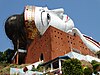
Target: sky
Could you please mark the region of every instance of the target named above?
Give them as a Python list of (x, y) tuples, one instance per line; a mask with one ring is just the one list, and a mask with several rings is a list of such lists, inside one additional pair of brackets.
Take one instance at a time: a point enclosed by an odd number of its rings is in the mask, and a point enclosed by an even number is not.
[(8, 17), (15, 14), (21, 14), (23, 11), (25, 6), (28, 5), (37, 6), (44, 7), (48, 7), (48, 9), (52, 9), (63, 8), (64, 10), (64, 14), (66, 14), (74, 21), (75, 27), (79, 29), (82, 33), (89, 36), (93, 38), (97, 41), (100, 42), (100, 0), (0, 0), (0, 51), (4, 51), (8, 49), (8, 48), (13, 49), (13, 45), (11, 41), (6, 35), (5, 32), (5, 22)]

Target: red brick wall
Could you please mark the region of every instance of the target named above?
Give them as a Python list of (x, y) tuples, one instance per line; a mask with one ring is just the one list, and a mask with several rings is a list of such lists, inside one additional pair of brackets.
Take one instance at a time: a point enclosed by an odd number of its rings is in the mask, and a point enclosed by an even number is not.
[(41, 54), (43, 54), (44, 60), (45, 61), (47, 61), (51, 59), (51, 41), (50, 32), (50, 28), (48, 29), (47, 30), (44, 34), (45, 35), (40, 36), (38, 35), (34, 40), (30, 46), (29, 46), (26, 59), (26, 63), (32, 63), (38, 61), (39, 61)]
[(80, 38), (76, 35), (74, 36), (66, 33), (58, 29), (51, 26), (46, 30), (46, 31), (41, 37), (38, 35), (31, 44), (28, 48), (28, 50), (26, 58), (26, 63), (32, 63), (38, 61), (39, 61), (41, 54), (43, 54), (44, 58), (44, 60), (45, 62), (53, 59), (59, 56), (62, 56), (69, 52), (75, 50), (73, 51), (77, 51), (81, 53), (81, 54), (88, 55), (86, 54), (94, 56), (93, 52), (90, 51), (85, 45)]
[(65, 55), (67, 53), (71, 51), (73, 51), (73, 49), (78, 50), (81, 54), (88, 55), (86, 54), (93, 55), (94, 56), (93, 52), (90, 51), (85, 45), (79, 37), (80, 36), (74, 35), (76, 36), (71, 35), (59, 30), (60, 29), (57, 29), (52, 27), (50, 28), (51, 38), (51, 44), (52, 50), (51, 55), (52, 53), (52, 58), (50, 59), (53, 59), (59, 56)]

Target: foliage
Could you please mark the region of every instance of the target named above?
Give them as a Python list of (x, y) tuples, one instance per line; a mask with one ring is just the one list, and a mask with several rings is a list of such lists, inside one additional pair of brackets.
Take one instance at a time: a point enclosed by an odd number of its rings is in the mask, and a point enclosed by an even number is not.
[(14, 54), (14, 50), (8, 49), (3, 52), (0, 52), (0, 62), (3, 63), (11, 63), (11, 58), (12, 58)]
[(63, 75), (82, 75), (83, 73), (82, 66), (80, 61), (76, 59), (67, 59), (69, 60), (65, 60), (62, 65), (62, 67)]
[(93, 67), (94, 74), (98, 74), (97, 73), (100, 69), (100, 62), (98, 62), (94, 60), (90, 63), (94, 66)]
[(37, 71), (39, 70), (34, 67), (33, 66), (31, 71)]
[(100, 55), (100, 51), (98, 51), (95, 53)]
[(100, 51), (99, 51), (95, 54), (100, 54)]
[(42, 72), (43, 70), (43, 66), (38, 65), (37, 70), (38, 68), (38, 71)]
[(99, 65), (100, 67), (100, 63), (95, 63), (97, 64), (93, 64), (93, 69), (96, 70)]
[(100, 63), (95, 63), (97, 64), (93, 64), (94, 75), (95, 74), (97, 74), (100, 69)]
[(98, 63), (97, 61), (93, 60), (92, 61), (91, 63), (92, 65)]
[(83, 70), (84, 75), (92, 75), (92, 71), (91, 68), (87, 67), (84, 67)]
[[(0, 59), (2, 56), (3, 52), (0, 51)], [(1, 62), (1, 58), (0, 60)]]
[(100, 51), (99, 51), (97, 53), (96, 51), (96, 55), (98, 56), (99, 59), (100, 57)]
[(5, 52), (0, 52), (0, 61), (1, 63), (5, 63), (7, 59)]

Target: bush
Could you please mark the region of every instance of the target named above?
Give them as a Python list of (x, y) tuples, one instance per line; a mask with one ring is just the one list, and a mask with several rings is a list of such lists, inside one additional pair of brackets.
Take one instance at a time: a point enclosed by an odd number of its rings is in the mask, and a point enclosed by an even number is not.
[(83, 70), (84, 75), (92, 75), (92, 70), (88, 67), (84, 67)]
[(31, 71), (37, 71), (39, 70), (33, 67)]
[(92, 61), (91, 63), (92, 65), (98, 63), (97, 61), (93, 60)]
[(94, 60), (90, 63), (94, 66), (93, 67), (94, 74), (95, 74), (99, 73), (97, 72), (100, 71), (100, 62), (98, 62)]
[(63, 75), (82, 75), (83, 73), (82, 66), (80, 61), (76, 59), (67, 59), (69, 60), (65, 60), (62, 65), (62, 67)]

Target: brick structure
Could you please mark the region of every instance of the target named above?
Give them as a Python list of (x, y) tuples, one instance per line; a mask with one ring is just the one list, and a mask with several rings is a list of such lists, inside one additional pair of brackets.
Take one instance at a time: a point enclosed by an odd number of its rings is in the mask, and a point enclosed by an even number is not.
[(41, 36), (39, 36), (39, 35), (35, 37), (34, 41), (31, 43), (27, 50), (27, 54), (25, 59), (25, 63), (33, 63), (41, 60), (45, 60), (43, 61), (46, 62), (55, 58), (59, 56), (62, 56), (68, 53), (69, 52), (74, 51), (84, 55), (88, 55), (86, 54), (93, 56), (95, 56), (93, 52), (89, 50), (86, 46), (82, 41), (79, 36), (78, 37), (75, 33), (75, 35), (71, 35), (60, 30), (51, 26), (45, 31), (45, 33)]

